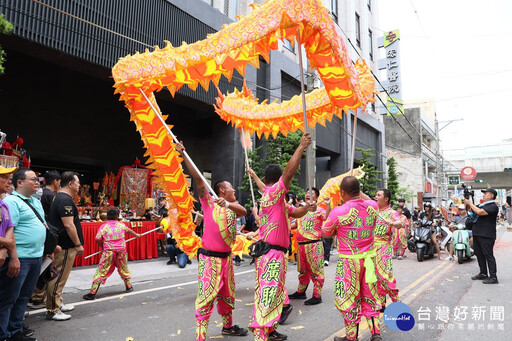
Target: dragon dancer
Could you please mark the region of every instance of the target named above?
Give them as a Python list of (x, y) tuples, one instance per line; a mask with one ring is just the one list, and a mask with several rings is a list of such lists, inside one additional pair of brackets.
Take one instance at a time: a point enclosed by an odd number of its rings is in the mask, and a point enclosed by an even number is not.
[(374, 229), (378, 213), (378, 206), (374, 201), (361, 199), (360, 186), (358, 179), (352, 176), (348, 176), (342, 179), (340, 187), (340, 194), (344, 205), (333, 208), (323, 226), (322, 233), (324, 237), (331, 237), (336, 236), (338, 243), (339, 260), (337, 264), (334, 287), (335, 299), (335, 305), (342, 315), (344, 319), (346, 333), (344, 337), (334, 337), (334, 341), (357, 340), (361, 316), (365, 316), (372, 335), (371, 341), (382, 341), (380, 334), (380, 320), (379, 316), (381, 307), (377, 290), (377, 278), (375, 272), (375, 261), (377, 254), (374, 245)]
[[(259, 214), (260, 221), (259, 236), (261, 251), (255, 258), (256, 277), (255, 288), (255, 298), (253, 314), (249, 328), (253, 332), (255, 341), (278, 340), (286, 340), (287, 336), (276, 331), (281, 315), (283, 304), (285, 300), (285, 283), (287, 264), (287, 259), (286, 255), (289, 244), (289, 224), (285, 204), (285, 195), (288, 191), (289, 185), (299, 167), (301, 158), (303, 153), (312, 141), (309, 133), (304, 133), (298, 147), (289, 161), (283, 173), (279, 165), (270, 165), (266, 167), (264, 181), (266, 186), (261, 201), (261, 206)], [(302, 217), (309, 210), (315, 207), (306, 202), (306, 205), (295, 209), (291, 215), (296, 218)]]
[(118, 221), (119, 212), (117, 208), (112, 208), (107, 211), (107, 222), (100, 227), (96, 235), (96, 242), (103, 250), (101, 256), (92, 284), (91, 288), (89, 293), (82, 297), (86, 300), (92, 300), (96, 298), (96, 294), (101, 284), (103, 285), (117, 267), (118, 272), (125, 284), (126, 292), (130, 292), (134, 290), (131, 284), (131, 274), (128, 265), (128, 254), (126, 249), (125, 236), (125, 232), (138, 238), (142, 237), (124, 224)]
[[(326, 198), (327, 211), (320, 207), (314, 212), (309, 212), (303, 217), (298, 219), (297, 228), (297, 236), (299, 247), (299, 256), (297, 266), (299, 285), (297, 291), (289, 296), (290, 299), (306, 299), (306, 291), (310, 281), (314, 284), (313, 297), (303, 303), (306, 305), (314, 305), (322, 303), (321, 294), (325, 278), (324, 273), (324, 251), (322, 239), (322, 224), (331, 211), (330, 198)], [(319, 190), (313, 187), (311, 190), (313, 202), (316, 202), (319, 196)], [(305, 195), (305, 200), (308, 202), (310, 193), (308, 188)]]
[(393, 302), (399, 301), (399, 290), (392, 272), (393, 268), (393, 262), (392, 258), (393, 254), (392, 238), (393, 228), (398, 234), (403, 226), (402, 222), (398, 213), (392, 209), (389, 203), (391, 199), (391, 192), (387, 189), (379, 189), (374, 198), (378, 205), (379, 209), (379, 214), (374, 231), (375, 239), (375, 243), (377, 254), (376, 271), (378, 279), (378, 290), (380, 299), (380, 303), (384, 308), (386, 305), (386, 295), (389, 295)]
[[(184, 162), (196, 184), (196, 189), (199, 196), (203, 212), (204, 230), (202, 240), (203, 248), (198, 249), (198, 293), (195, 305), (196, 309), (196, 341), (205, 341), (206, 337), (209, 319), (212, 313), (214, 303), (217, 299), (217, 310), (222, 319), (223, 324), (222, 335), (247, 336), (248, 330), (232, 324), (232, 316), (235, 300), (235, 286), (233, 264), (231, 250), (236, 238), (236, 217), (246, 216), (247, 210), (236, 201), (235, 191), (228, 181), (219, 181), (214, 184), (214, 190), (219, 198), (215, 201), (207, 190), (204, 182), (189, 159), (185, 157)], [(182, 154), (185, 148), (182, 143), (176, 144), (176, 150)]]

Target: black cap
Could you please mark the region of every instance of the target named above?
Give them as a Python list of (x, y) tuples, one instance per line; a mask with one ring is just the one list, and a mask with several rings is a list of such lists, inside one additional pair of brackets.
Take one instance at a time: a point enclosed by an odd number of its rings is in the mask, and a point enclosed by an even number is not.
[(497, 196), (497, 192), (496, 190), (491, 188), (487, 188), (487, 189), (482, 190), (483, 193), (488, 192), (492, 193), (494, 196), (495, 199)]
[(405, 202), (407, 201), (403, 198), (401, 198), (397, 201), (400, 202)]

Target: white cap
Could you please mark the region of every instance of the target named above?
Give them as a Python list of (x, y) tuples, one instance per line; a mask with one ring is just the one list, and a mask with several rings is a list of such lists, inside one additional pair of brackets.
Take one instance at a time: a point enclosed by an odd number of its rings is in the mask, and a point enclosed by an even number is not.
[(458, 204), (458, 209), (466, 209), (465, 205), (464, 204), (460, 204), (459, 206)]

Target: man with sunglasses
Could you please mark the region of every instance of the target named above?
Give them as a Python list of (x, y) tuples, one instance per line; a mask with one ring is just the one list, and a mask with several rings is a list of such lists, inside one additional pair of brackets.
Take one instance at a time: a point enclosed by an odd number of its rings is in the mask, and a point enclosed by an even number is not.
[(10, 252), (8, 257), (0, 268), (0, 340), (6, 339), (13, 340), (37, 340), (34, 338), (25, 336), (22, 332), (24, 315), (29, 299), (35, 288), (40, 271), (46, 234), (45, 221), (39, 219), (37, 215), (44, 218), (44, 211), (40, 202), (33, 196), (39, 188), (39, 180), (34, 171), (24, 168), (19, 170), (14, 174), (12, 179), (15, 189), (5, 200), (9, 208), (10, 219), (14, 228), (14, 238), (16, 245), (15, 249)]

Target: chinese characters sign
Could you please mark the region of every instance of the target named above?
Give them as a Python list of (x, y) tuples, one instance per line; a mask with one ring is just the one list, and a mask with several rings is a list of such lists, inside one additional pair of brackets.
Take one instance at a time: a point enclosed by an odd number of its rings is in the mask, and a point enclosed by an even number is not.
[(403, 114), (403, 107), (400, 70), (400, 34), (399, 30), (395, 30), (384, 33), (384, 44), (386, 60), (385, 66), (388, 80), (386, 88), (388, 94), (387, 99), (387, 115), (396, 115)]

